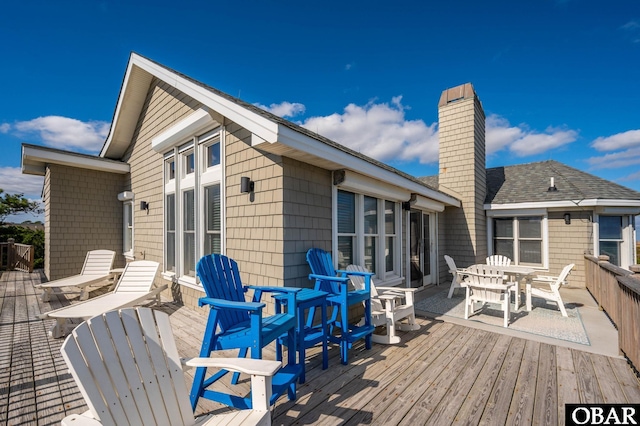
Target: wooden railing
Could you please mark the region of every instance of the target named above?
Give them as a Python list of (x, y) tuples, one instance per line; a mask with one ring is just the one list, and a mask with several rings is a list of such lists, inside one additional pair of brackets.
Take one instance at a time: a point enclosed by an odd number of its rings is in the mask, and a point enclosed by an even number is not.
[[(620, 349), (632, 364), (636, 371), (640, 370), (640, 312), (640, 275), (618, 267), (609, 263), (607, 256), (596, 257), (589, 255), (585, 255), (585, 274), (586, 286), (598, 304), (601, 309), (605, 311), (618, 331)], [(636, 269), (636, 265), (632, 269)]]
[(0, 243), (0, 269), (7, 270), (17, 270), (27, 272), (33, 272), (34, 260), (34, 248), (30, 245), (15, 243), (13, 239), (9, 239), (8, 242)]

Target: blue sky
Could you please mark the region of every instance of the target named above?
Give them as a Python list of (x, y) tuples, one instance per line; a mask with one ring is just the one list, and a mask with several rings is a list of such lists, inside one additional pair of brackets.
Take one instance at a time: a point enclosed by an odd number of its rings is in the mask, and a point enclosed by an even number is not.
[(8, 192), (22, 192), (32, 199), (40, 199), (43, 179), (20, 174), (21, 142), (87, 153), (98, 153), (107, 135), (131, 50), (228, 93), (263, 107), (366, 154), (416, 176), (437, 174), (437, 104), (442, 90), (468, 82), (472, 82), (487, 114), (487, 167), (492, 167), (553, 159), (640, 191), (640, 2), (636, 0), (596, 1), (573, 0), (473, 1), (241, 1), (227, 2), (105, 1), (29, 1), (5, 3), (0, 19), (1, 90), (0, 115), (0, 187)]

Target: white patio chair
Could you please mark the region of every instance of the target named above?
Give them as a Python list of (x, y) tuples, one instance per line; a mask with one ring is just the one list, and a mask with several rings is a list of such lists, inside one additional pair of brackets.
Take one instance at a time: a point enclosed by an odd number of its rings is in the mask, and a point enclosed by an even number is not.
[[(54, 289), (64, 289), (62, 293), (80, 293), (79, 300), (87, 300), (89, 287), (102, 282), (107, 283), (112, 277), (111, 269), (112, 269), (115, 256), (115, 252), (110, 250), (93, 250), (87, 252), (80, 274), (36, 285), (34, 287), (44, 290), (41, 297), (44, 302), (50, 301), (50, 296)], [(80, 291), (69, 290), (75, 288)]]
[(504, 327), (508, 327), (510, 319), (510, 290), (516, 283), (504, 283), (504, 273), (498, 267), (491, 265), (473, 265), (465, 269), (468, 278), (465, 282), (466, 286), (465, 315), (465, 320), (478, 311), (475, 307), (475, 303), (482, 303), (482, 308), (487, 303), (500, 305), (501, 309), (504, 313)]
[(450, 288), (447, 297), (451, 298), (455, 289), (460, 288), (465, 288), (465, 282), (464, 275), (461, 276), (460, 271), (457, 267), (454, 260), (448, 255), (444, 255), (444, 258), (448, 266), (449, 271), (452, 275), (452, 280)]
[(252, 409), (194, 418), (188, 394), (181, 362), (173, 335), (168, 314), (159, 311), (141, 307), (106, 312), (83, 322), (67, 338), (61, 348), (62, 355), (90, 410), (80, 414), (73, 414), (64, 418), (61, 423), (68, 426), (88, 424), (99, 425), (210, 425), (214, 424), (235, 425), (271, 425), (270, 410), (271, 378), (281, 365), (279, 361), (233, 358), (193, 358), (184, 363), (190, 367), (206, 366), (245, 373), (251, 375)]
[[(374, 333), (372, 336), (373, 341), (380, 344), (396, 344), (401, 342), (400, 337), (396, 335), (396, 329), (403, 331), (419, 330), (420, 326), (415, 322), (414, 296), (415, 288), (388, 287), (376, 287), (372, 278), (370, 287), (372, 325), (375, 327), (382, 326), (386, 326), (386, 335), (378, 335)], [(356, 275), (348, 275), (356, 290), (360, 290), (364, 289), (364, 277)], [(364, 267), (357, 265), (348, 265), (346, 271), (369, 272)]]
[(559, 291), (560, 286), (567, 283), (566, 282), (567, 277), (575, 265), (573, 263), (565, 266), (559, 276), (538, 276), (531, 279), (532, 283), (537, 283), (544, 284), (548, 288), (533, 287), (530, 285), (527, 286), (527, 308), (531, 310), (531, 297), (533, 296), (556, 302), (564, 318), (568, 316)]
[(126, 307), (135, 306), (155, 297), (160, 302), (160, 292), (167, 288), (166, 284), (154, 288), (154, 281), (159, 265), (156, 261), (130, 261), (125, 267), (120, 278), (113, 291), (90, 299), (44, 313), (37, 316), (41, 319), (56, 318), (56, 323), (51, 329), (49, 333), (51, 337), (58, 338), (66, 336), (74, 324), (67, 324), (68, 319), (76, 318), (87, 319), (97, 314)]

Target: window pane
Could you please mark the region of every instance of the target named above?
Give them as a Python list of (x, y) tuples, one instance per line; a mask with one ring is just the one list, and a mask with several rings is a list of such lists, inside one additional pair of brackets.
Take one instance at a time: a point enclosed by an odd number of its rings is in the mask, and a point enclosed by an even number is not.
[(221, 238), (220, 234), (207, 234), (205, 237), (205, 248), (204, 246), (205, 255), (214, 254), (214, 253), (219, 254), (221, 253)]
[(395, 237), (386, 237), (385, 258), (385, 271), (390, 272), (394, 271), (394, 249)]
[(195, 231), (194, 202), (194, 190), (188, 190), (183, 192), (183, 223), (185, 231)]
[(219, 184), (205, 188), (205, 193), (206, 197), (205, 204), (206, 202), (207, 231), (220, 231), (221, 225), (221, 211), (220, 188)]
[(132, 203), (125, 203), (124, 206), (125, 223), (124, 248), (124, 253), (132, 251), (133, 233), (133, 226), (132, 207)]
[(190, 174), (194, 172), (195, 168), (195, 157), (193, 152), (191, 152), (185, 155), (185, 174)]
[(377, 227), (377, 200), (378, 199), (366, 196), (364, 198), (364, 234), (378, 234)]
[(600, 216), (599, 221), (599, 227), (600, 239), (622, 239), (622, 216)]
[(541, 227), (542, 219), (539, 217), (522, 217), (518, 218), (519, 224), (519, 238), (541, 238), (542, 234), (541, 231)]
[(215, 166), (220, 164), (220, 144), (219, 142), (214, 144), (207, 147), (207, 166), (210, 167)]
[(376, 247), (377, 237), (373, 237), (369, 236), (370, 237), (364, 237), (364, 266), (371, 272), (376, 273)]
[(614, 265), (620, 266), (620, 243), (617, 241), (600, 241), (600, 255), (606, 255), (610, 257), (609, 262)]
[(175, 237), (175, 194), (168, 194), (166, 197), (165, 209), (166, 233), (166, 250), (165, 267), (166, 271), (175, 272), (175, 265), (176, 253), (175, 248), (176, 244)]
[(540, 241), (520, 240), (519, 247), (519, 263), (538, 264), (542, 264), (542, 258), (541, 243)]
[(506, 218), (504, 219), (494, 219), (494, 229), (496, 237), (504, 237), (513, 238), (513, 218)]
[(185, 232), (183, 242), (184, 240), (183, 255), (183, 270), (184, 275), (195, 277), (195, 234), (192, 232)]
[(166, 163), (166, 178), (167, 180), (171, 180), (175, 179), (175, 162), (172, 158), (172, 160), (168, 160)]
[(498, 240), (494, 240), (494, 254), (499, 255), (503, 255), (509, 257), (510, 259), (514, 259), (513, 251), (514, 245), (512, 240), (502, 240), (496, 239)]
[(348, 265), (353, 263), (353, 256), (354, 248), (353, 237), (349, 236), (338, 236), (338, 269), (345, 269)]
[(338, 191), (338, 201), (337, 211), (338, 219), (338, 233), (355, 233), (355, 194), (343, 191)]
[(385, 233), (389, 235), (395, 235), (395, 203), (389, 201), (385, 201)]

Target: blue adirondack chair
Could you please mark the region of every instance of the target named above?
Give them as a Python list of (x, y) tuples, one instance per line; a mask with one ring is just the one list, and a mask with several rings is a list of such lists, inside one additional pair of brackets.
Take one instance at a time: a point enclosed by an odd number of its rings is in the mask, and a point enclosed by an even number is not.
[[(300, 289), (277, 287), (243, 286), (240, 278), (238, 266), (234, 260), (220, 254), (215, 254), (202, 257), (195, 268), (207, 295), (199, 299), (199, 306), (209, 306), (210, 310), (200, 353), (200, 357), (209, 357), (213, 350), (239, 349), (239, 357), (245, 357), (249, 349), (251, 358), (262, 359), (262, 348), (282, 335), (288, 336), (288, 363), (275, 374), (272, 379), (273, 391), (270, 403), (272, 404), (287, 390), (290, 401), (296, 398), (296, 383), (301, 373), (301, 366), (296, 361), (296, 294)], [(228, 371), (222, 370), (206, 378), (207, 367), (198, 367), (195, 373), (190, 398), (194, 410), (200, 397), (208, 399), (240, 409), (251, 409), (251, 397), (243, 398), (206, 389), (225, 375)], [(259, 296), (263, 293), (272, 293), (286, 295), (287, 305), (294, 308), (284, 313), (263, 317), (262, 311), (266, 304), (258, 302), (245, 302), (245, 293), (252, 288)], [(237, 384), (238, 374), (234, 373), (231, 383)]]
[[(372, 324), (371, 319), (370, 287), (372, 273), (368, 272), (336, 271), (333, 265), (331, 254), (321, 249), (313, 248), (307, 251), (306, 259), (312, 271), (308, 278), (315, 281), (314, 289), (329, 293), (327, 304), (333, 308), (328, 323), (330, 329), (329, 336), (330, 341), (340, 344), (342, 364), (348, 364), (348, 352), (352, 347), (354, 342), (364, 338), (366, 348), (371, 349), (372, 334), (375, 328)], [(360, 325), (348, 322), (349, 307), (365, 303), (364, 324)], [(349, 280), (348, 275), (359, 275), (364, 277), (365, 285), (364, 290), (355, 290), (349, 291)], [(338, 336), (333, 332), (337, 329), (340, 331)]]

